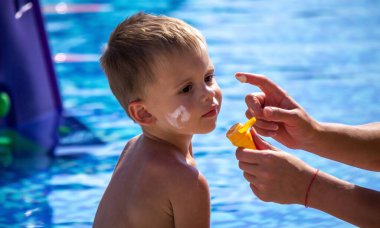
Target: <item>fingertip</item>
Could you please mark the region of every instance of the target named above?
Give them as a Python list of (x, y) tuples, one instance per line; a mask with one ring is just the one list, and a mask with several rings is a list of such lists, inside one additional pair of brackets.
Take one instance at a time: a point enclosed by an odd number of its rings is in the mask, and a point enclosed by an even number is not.
[(250, 118), (254, 117), (254, 111), (252, 109), (248, 108), (245, 113), (245, 114), (248, 119), (252, 119)]
[(253, 104), (255, 97), (253, 93), (249, 93), (251, 94), (247, 94), (245, 97), (245, 99), (244, 99), (247, 104), (251, 103), (252, 102)]
[(236, 79), (240, 81), (242, 83), (246, 83), (247, 81), (247, 77), (244, 75), (240, 74), (236, 73), (238, 74), (235, 74)]
[(256, 192), (256, 188), (253, 183), (249, 182), (250, 187), (253, 193), (256, 195), (255, 190)]
[(256, 128), (251, 128), (251, 131), (250, 132), (254, 142), (256, 142), (256, 141), (261, 139), (258, 135), (255, 129)]
[[(251, 73), (241, 72), (237, 72), (236, 74), (235, 72), (235, 76), (239, 81), (243, 80), (242, 82), (246, 83), (250, 83), (251, 84), (256, 85), (255, 78), (258, 79), (266, 79), (266, 77), (265, 76), (261, 74)], [(248, 77), (249, 79), (251, 81), (248, 81)], [(242, 79), (239, 79), (240, 78)]]
[(248, 94), (245, 98), (245, 101), (247, 105), (249, 111), (251, 112), (252, 116), (261, 117), (262, 115), (263, 110), (262, 105), (260, 100), (256, 95), (252, 94)]
[(238, 160), (239, 160), (239, 159), (241, 152), (242, 152), (240, 147), (238, 147), (235, 152), (235, 155)]
[(245, 75), (247, 73), (241, 72), (237, 72), (236, 71), (235, 76), (241, 75)]
[(264, 116), (267, 117), (272, 117), (273, 115), (273, 108), (268, 106), (266, 107), (264, 107), (263, 112)]
[(237, 72), (236, 71), (235, 76), (238, 75), (242, 75), (257, 76), (263, 76), (265, 75), (255, 73), (241, 72)]
[[(262, 138), (257, 134), (256, 130), (254, 131), (251, 130), (251, 132), (252, 138), (257, 148), (257, 150), (264, 150), (268, 149), (273, 150), (274, 148), (274, 147)], [(276, 132), (270, 131), (264, 131), (260, 130), (260, 134), (269, 137), (274, 137), (276, 136)]]
[(235, 153), (236, 158), (239, 162), (239, 163), (243, 162), (243, 164), (245, 159), (243, 158), (246, 156), (247, 152), (246, 150), (245, 152), (245, 148), (239, 147), (238, 148)]

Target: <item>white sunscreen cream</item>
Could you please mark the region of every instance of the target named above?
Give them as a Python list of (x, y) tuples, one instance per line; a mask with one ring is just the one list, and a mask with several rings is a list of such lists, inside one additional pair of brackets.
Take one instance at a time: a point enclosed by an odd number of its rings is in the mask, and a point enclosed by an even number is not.
[(179, 129), (182, 128), (183, 123), (187, 122), (190, 118), (190, 114), (186, 109), (185, 107), (181, 105), (171, 113), (167, 114), (166, 119), (167, 117), (168, 122), (174, 127)]

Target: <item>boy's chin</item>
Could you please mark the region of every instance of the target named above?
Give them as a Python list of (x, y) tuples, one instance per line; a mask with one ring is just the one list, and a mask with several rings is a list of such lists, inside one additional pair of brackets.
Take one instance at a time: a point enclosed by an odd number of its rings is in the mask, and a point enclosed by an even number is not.
[(206, 127), (202, 129), (198, 132), (196, 133), (199, 134), (207, 134), (213, 131), (214, 129), (215, 131), (216, 125), (212, 125), (214, 126)]

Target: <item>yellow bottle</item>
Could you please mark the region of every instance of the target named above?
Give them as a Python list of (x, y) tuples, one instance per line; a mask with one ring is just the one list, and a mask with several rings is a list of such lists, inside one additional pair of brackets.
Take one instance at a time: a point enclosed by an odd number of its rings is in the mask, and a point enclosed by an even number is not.
[(251, 119), (247, 121), (244, 125), (240, 123), (238, 123), (234, 125), (230, 128), (226, 134), (227, 137), (231, 142), (234, 146), (252, 149), (256, 149), (256, 147), (253, 141), (252, 136), (249, 130), (250, 128), (256, 121), (255, 117), (252, 117)]

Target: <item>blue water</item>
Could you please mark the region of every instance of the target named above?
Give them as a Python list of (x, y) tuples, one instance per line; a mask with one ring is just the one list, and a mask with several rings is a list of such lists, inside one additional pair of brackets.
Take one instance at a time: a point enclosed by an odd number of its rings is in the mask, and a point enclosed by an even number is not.
[[(236, 71), (254, 72), (267, 75), (291, 95), (316, 119), (320, 121), (359, 124), (380, 120), (380, 18), (380, 1), (311, 0), (307, 1), (283, 0), (273, 1), (229, 0), (166, 0), (144, 2), (117, 0), (66, 0), (66, 4), (102, 4), (100, 12), (58, 14), (46, 11), (45, 16), (50, 45), (54, 55), (60, 53), (85, 55), (80, 62), (64, 62), (55, 64), (66, 112), (77, 117), (108, 145), (102, 150), (88, 150), (76, 155), (59, 157), (48, 167), (28, 173), (2, 172), (0, 190), (0, 227), (90, 227), (98, 205), (123, 145), (127, 140), (140, 132), (138, 126), (128, 119), (109, 91), (107, 82), (97, 63), (97, 59), (113, 28), (128, 15), (142, 10), (153, 13), (179, 17), (199, 29), (207, 38), (210, 55), (216, 67), (217, 78), (224, 95), (223, 105), (216, 130), (209, 134), (194, 137), (195, 155), (199, 170), (206, 176), (210, 184), (212, 211), (211, 222), (213, 227), (353, 227), (347, 223), (316, 210), (297, 205), (280, 205), (262, 202), (252, 194), (239, 169), (234, 154), (235, 150), (223, 136), (232, 123), (244, 121), (244, 96), (248, 93), (260, 91), (252, 86), (239, 84), (233, 76)], [(299, 157), (313, 166), (340, 178), (365, 187), (380, 190), (380, 173), (364, 171), (321, 158), (306, 152), (286, 149), (272, 141), (275, 145)], [(44, 8), (62, 2), (56, 0), (42, 0)]]

